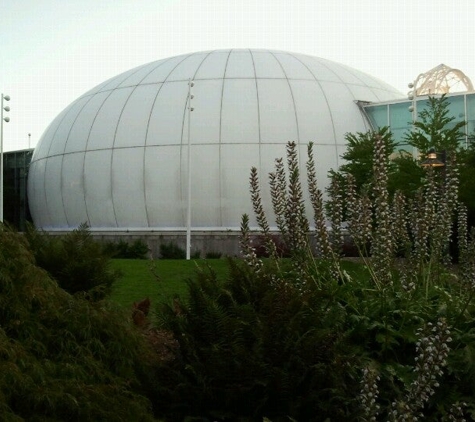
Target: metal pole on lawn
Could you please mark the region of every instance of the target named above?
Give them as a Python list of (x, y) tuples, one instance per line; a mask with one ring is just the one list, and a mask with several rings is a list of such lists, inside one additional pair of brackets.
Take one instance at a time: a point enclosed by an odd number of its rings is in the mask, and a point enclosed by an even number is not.
[(191, 253), (191, 180), (192, 182), (191, 173), (191, 132), (190, 127), (191, 113), (193, 109), (191, 105), (191, 100), (193, 99), (192, 90), (191, 88), (194, 86), (194, 82), (189, 78), (188, 89), (188, 155), (187, 160), (188, 182), (187, 187), (188, 191), (187, 200), (187, 221), (186, 244), (186, 259), (190, 261)]
[(4, 222), (4, 179), (3, 175), (4, 171), (3, 158), (4, 154), (3, 153), (3, 122), (10, 122), (9, 116), (3, 117), (3, 111), (9, 112), (10, 108), (3, 105), (4, 101), (9, 101), (10, 97), (2, 93), (1, 96), (0, 121), (0, 222)]

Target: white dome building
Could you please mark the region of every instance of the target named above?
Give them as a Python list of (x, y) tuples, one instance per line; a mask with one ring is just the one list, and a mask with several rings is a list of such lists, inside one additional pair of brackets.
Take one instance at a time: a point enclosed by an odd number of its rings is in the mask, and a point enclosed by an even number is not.
[[(313, 141), (320, 185), (325, 188), (327, 171), (339, 166), (339, 156), (344, 152), (346, 132), (366, 131), (369, 127), (356, 102), (361, 101), (379, 102), (402, 98), (402, 94), (382, 81), (349, 67), (316, 57), (279, 51), (233, 49), (193, 53), (156, 61), (128, 71), (101, 84), (77, 99), (50, 124), (35, 149), (29, 172), (28, 195), (31, 213), (36, 226), (48, 230), (72, 230), (85, 221), (95, 231), (156, 231), (185, 230), (187, 222), (188, 137), (190, 133), (192, 209), (191, 225), (194, 230), (232, 230), (238, 228), (242, 213), (252, 213), (248, 183), (251, 165), (257, 167), (263, 180), (262, 191), (267, 190), (267, 173), (273, 169), (274, 159), (285, 155), (285, 143), (297, 140), (304, 162), (308, 142)], [(194, 80), (191, 120), (187, 120), (188, 79)]]

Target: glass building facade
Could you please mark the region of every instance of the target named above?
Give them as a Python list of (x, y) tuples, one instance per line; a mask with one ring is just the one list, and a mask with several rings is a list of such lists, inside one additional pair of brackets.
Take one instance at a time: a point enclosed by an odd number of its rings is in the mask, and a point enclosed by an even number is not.
[(33, 148), (27, 150), (23, 150), (11, 152), (7, 152), (3, 154), (4, 174), (4, 221), (13, 226), (18, 230), (23, 231), (27, 221), (31, 221), (31, 218), (28, 205), (27, 192), (27, 182), (28, 170), (33, 152)]
[[(390, 127), (395, 140), (400, 143), (401, 149), (406, 149), (404, 143), (404, 134), (411, 130), (413, 114), (408, 108), (413, 105), (417, 114), (427, 108), (428, 104), (428, 96), (417, 97), (414, 101), (406, 100), (395, 101), (380, 103), (360, 104), (371, 125), (375, 129), (386, 126)], [(449, 103), (449, 115), (453, 117), (452, 125), (465, 121), (468, 123), (464, 128), (464, 147), (468, 146), (470, 142), (474, 142), (475, 130), (475, 92), (450, 94), (446, 96)]]

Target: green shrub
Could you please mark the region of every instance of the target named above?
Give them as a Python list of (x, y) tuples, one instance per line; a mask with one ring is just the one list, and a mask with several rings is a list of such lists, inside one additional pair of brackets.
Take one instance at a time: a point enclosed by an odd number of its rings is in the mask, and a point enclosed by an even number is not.
[(338, 415), (342, 421), (349, 416), (349, 402), (340, 399), (345, 396), (350, 397), (350, 390), (356, 388), (353, 356), (341, 335), (344, 315), (342, 306), (327, 310), (330, 292), (308, 291), (304, 293), (291, 283), (275, 285), (276, 270), (270, 267), (258, 275), (237, 262), (230, 261), (231, 274), (227, 282), (220, 284), (212, 271), (202, 270), (195, 280), (188, 282), (190, 298), (187, 302), (175, 301), (174, 306), (164, 306), (159, 313), (163, 326), (172, 331), (179, 343), (179, 356), (175, 363), (162, 368), (158, 382), (162, 386), (157, 407), (175, 415), (174, 419), (181, 420), (186, 414), (228, 420), (268, 416), (273, 420), (282, 415), (289, 415), (300, 420), (312, 420), (314, 415), (327, 416), (330, 406), (340, 408)]
[(205, 259), (220, 259), (222, 257), (222, 253), (218, 252), (207, 252), (205, 255)]
[[(442, 175), (427, 168), (422, 185), (411, 202), (398, 192), (391, 198), (388, 189), (389, 152), (386, 144), (388, 133), (374, 133), (373, 176), (369, 190), (357, 191), (354, 177), (332, 174), (327, 207), (317, 186), (311, 144), (308, 151), (307, 181), (314, 218), (312, 231), (306, 215), (295, 142), (287, 145), (287, 169), (282, 159), (276, 160), (276, 171), (270, 175), (271, 199), (281, 237), (291, 257), (287, 260), (281, 259), (262, 204), (257, 169), (251, 169), (251, 198), (267, 259), (261, 260), (252, 242), (248, 216), (244, 215), (241, 224), (242, 265), (231, 262), (231, 275), (226, 283), (218, 283), (212, 272), (202, 271), (196, 279), (189, 282), (189, 299), (163, 308), (159, 314), (163, 326), (172, 331), (180, 345), (177, 361), (159, 370), (160, 387), (156, 402), (167, 416), (178, 419), (186, 414), (225, 420), (256, 419), (316, 421), (403, 420), (417, 421), (466, 420), (475, 408), (475, 232), (468, 236), (466, 206), (457, 203), (457, 178), (456, 153), (452, 154)], [(365, 269), (358, 277), (350, 277), (341, 259), (343, 239), (342, 224), (345, 205), (348, 232), (360, 254), (360, 260)], [(448, 252), (453, 224), (457, 216), (459, 268), (453, 269)]]
[(112, 283), (118, 279), (119, 274), (110, 267), (110, 254), (106, 252), (102, 244), (93, 239), (87, 227), (83, 225), (64, 236), (54, 236), (37, 230), (29, 226), (25, 235), (33, 252), (37, 265), (46, 270), (58, 283), (60, 287), (70, 293), (88, 292), (90, 298), (95, 300), (103, 298), (109, 293)]
[(73, 420), (110, 421), (153, 421), (150, 402), (143, 394), (147, 374), (152, 371), (150, 350), (142, 337), (132, 325), (129, 318), (103, 301), (92, 302), (79, 295), (72, 296), (59, 287), (43, 270), (35, 265), (34, 258), (25, 237), (2, 228), (0, 232), (0, 420), (56, 421)]
[(184, 259), (186, 258), (186, 254), (185, 250), (181, 248), (173, 242), (169, 242), (160, 245), (160, 257), (163, 259)]
[(146, 243), (142, 239), (138, 239), (131, 243), (131, 244), (121, 239), (119, 242), (107, 242), (105, 245), (105, 250), (109, 253), (111, 257), (119, 259), (146, 259), (149, 252), (149, 249)]

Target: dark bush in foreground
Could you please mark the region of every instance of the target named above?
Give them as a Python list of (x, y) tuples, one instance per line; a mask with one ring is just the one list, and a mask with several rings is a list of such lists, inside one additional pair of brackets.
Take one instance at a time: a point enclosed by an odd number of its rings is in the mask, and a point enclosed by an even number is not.
[(65, 236), (54, 236), (37, 230), (30, 226), (26, 232), (26, 236), (35, 259), (37, 265), (46, 270), (58, 283), (60, 287), (70, 293), (87, 292), (92, 299), (102, 299), (109, 293), (112, 283), (118, 279), (119, 273), (113, 270), (110, 265), (111, 255), (104, 249), (103, 245), (92, 238), (87, 226), (83, 225)]
[(269, 268), (258, 276), (243, 265), (232, 262), (230, 280), (220, 286), (213, 272), (203, 271), (189, 285), (190, 299), (185, 302), (176, 301), (173, 306), (166, 306), (160, 311), (163, 325), (174, 333), (180, 345), (178, 358), (173, 365), (163, 366), (159, 380), (161, 387), (157, 408), (165, 410), (171, 419), (180, 420), (186, 415), (198, 415), (221, 420), (235, 420), (239, 417), (252, 418), (267, 416), (274, 421), (282, 420), (278, 416), (289, 415), (301, 421), (314, 420), (315, 415), (337, 417), (343, 420), (349, 418), (349, 393), (356, 389), (353, 353), (348, 349), (341, 333), (345, 318), (341, 306), (328, 307), (332, 292), (312, 290), (303, 292), (292, 283), (275, 284), (276, 270)]
[(15, 233), (4, 230), (0, 232), (0, 420), (57, 421), (71, 420), (94, 421), (152, 421), (150, 402), (142, 394), (141, 382), (149, 371), (150, 353), (142, 338), (131, 325), (130, 320), (103, 301), (91, 302), (78, 295), (72, 296), (63, 290), (41, 269), (35, 265), (33, 255), (29, 250), (26, 239)]

